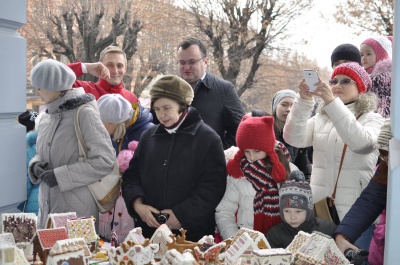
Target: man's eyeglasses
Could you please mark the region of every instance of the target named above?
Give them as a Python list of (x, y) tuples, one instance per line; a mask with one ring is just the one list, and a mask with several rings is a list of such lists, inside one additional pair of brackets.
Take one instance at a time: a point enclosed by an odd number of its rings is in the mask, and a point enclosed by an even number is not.
[(355, 84), (357, 83), (353, 80), (348, 78), (345, 78), (341, 80), (333, 79), (332, 78), (329, 82), (329, 84), (333, 87), (339, 84), (339, 85), (343, 86), (347, 86), (351, 84), (351, 83), (355, 83)]
[(197, 59), (193, 59), (186, 61), (181, 60), (176, 62), (178, 64), (176, 65), (182, 66), (189, 65), (187, 66), (192, 66), (201, 60), (205, 58), (206, 57), (204, 57)]

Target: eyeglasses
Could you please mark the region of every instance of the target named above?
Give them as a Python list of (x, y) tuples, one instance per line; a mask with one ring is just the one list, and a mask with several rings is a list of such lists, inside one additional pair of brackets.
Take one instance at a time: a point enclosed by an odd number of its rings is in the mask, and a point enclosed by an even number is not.
[(176, 65), (182, 66), (189, 65), (187, 66), (192, 66), (201, 60), (205, 58), (206, 57), (201, 57), (203, 58), (195, 59), (194, 59), (186, 61), (181, 60), (176, 62), (178, 64)]
[(348, 78), (345, 78), (341, 80), (333, 79), (332, 78), (329, 82), (329, 84), (333, 87), (339, 84), (339, 85), (343, 86), (347, 86), (351, 84), (351, 83), (355, 83), (355, 84), (357, 83), (353, 80)]

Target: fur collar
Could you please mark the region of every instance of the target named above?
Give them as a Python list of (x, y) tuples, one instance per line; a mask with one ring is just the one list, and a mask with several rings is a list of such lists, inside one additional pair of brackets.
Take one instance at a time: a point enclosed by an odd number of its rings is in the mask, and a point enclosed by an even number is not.
[(382, 60), (376, 63), (373, 70), (370, 75), (373, 76), (375, 76), (384, 73), (393, 71), (392, 70), (392, 59), (388, 58), (383, 60)]
[[(355, 103), (348, 104), (347, 107), (352, 110), (355, 114), (366, 113), (371, 111), (375, 112), (377, 108), (377, 96), (372, 92), (370, 91), (365, 93), (359, 94), (358, 98), (353, 102)], [(326, 106), (324, 101), (320, 101), (322, 102), (318, 105), (317, 113), (322, 114), (326, 114), (325, 109), (324, 111), (325, 106)]]
[(71, 89), (67, 91), (65, 95), (64, 95), (52, 102), (48, 104), (47, 105), (46, 113), (52, 114), (58, 111), (65, 111), (74, 109), (84, 104), (95, 100), (94, 96), (91, 94), (86, 94), (83, 89), (84, 88), (77, 88), (75, 89)]

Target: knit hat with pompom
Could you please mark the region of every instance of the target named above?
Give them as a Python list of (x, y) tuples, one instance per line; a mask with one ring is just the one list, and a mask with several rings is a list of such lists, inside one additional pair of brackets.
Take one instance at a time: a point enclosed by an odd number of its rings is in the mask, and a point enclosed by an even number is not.
[(124, 173), (129, 166), (129, 163), (133, 156), (134, 152), (136, 149), (138, 145), (138, 142), (136, 141), (131, 141), (128, 145), (128, 149), (123, 150), (118, 154), (117, 159), (120, 168), (120, 172), (123, 173)]
[(349, 63), (345, 63), (341, 64), (335, 68), (331, 76), (331, 79), (338, 75), (345, 75), (352, 79), (352, 80), (356, 82), (359, 93), (364, 93), (372, 89), (372, 82), (370, 76), (363, 67), (358, 64), (359, 63), (351, 62), (347, 62)]

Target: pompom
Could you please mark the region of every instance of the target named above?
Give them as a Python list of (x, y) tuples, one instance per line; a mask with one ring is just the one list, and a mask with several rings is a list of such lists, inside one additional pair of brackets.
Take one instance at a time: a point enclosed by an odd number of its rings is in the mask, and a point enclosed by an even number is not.
[(302, 181), (306, 181), (305, 177), (302, 171), (298, 170), (295, 170), (291, 172), (289, 176), (289, 180), (295, 180), (297, 182)]
[(135, 151), (138, 145), (138, 141), (131, 141), (128, 145), (128, 147), (130, 150)]

